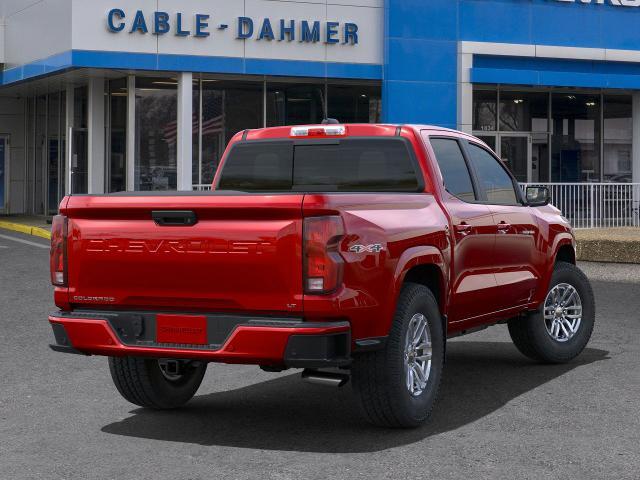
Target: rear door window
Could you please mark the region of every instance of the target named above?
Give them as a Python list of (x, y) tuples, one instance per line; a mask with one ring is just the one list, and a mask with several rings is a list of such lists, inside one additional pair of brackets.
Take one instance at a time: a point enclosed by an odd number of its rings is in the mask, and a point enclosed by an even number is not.
[(249, 191), (340, 192), (418, 192), (423, 185), (417, 164), (407, 143), (399, 138), (382, 138), (378, 139), (345, 139), (334, 143), (310, 142), (296, 145), (292, 142), (280, 142), (253, 144), (239, 144), (232, 149), (223, 167), (218, 189)]
[(470, 173), (462, 152), (458, 141), (454, 139), (432, 138), (430, 142), (435, 153), (437, 162), (443, 177), (444, 184), (447, 191), (463, 201), (472, 202), (477, 200), (474, 190)]

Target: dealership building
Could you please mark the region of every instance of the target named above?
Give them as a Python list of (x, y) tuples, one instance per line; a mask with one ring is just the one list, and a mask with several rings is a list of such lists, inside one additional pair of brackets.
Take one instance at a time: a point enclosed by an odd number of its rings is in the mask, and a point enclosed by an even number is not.
[(640, 0), (89, 0), (0, 0), (0, 213), (51, 215), (65, 193), (101, 193), (128, 190), (193, 190), (210, 183), (226, 143), (239, 130), (281, 125), (316, 123), (329, 116), (343, 122), (423, 123), (460, 129), (478, 135), (502, 157), (520, 182), (580, 184), (640, 182)]

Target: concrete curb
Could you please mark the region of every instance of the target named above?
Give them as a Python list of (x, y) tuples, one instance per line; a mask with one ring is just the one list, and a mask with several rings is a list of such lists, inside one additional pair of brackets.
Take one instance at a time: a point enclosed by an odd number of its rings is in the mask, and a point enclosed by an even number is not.
[(38, 227), (27, 225), (11, 222), (4, 221), (0, 221), (0, 228), (29, 235), (35, 236), (49, 240), (51, 237), (51, 233), (46, 229)]
[(597, 262), (622, 263), (631, 263), (640, 264), (640, 228), (626, 228), (583, 230), (576, 230), (577, 250), (577, 254), (578, 260)]

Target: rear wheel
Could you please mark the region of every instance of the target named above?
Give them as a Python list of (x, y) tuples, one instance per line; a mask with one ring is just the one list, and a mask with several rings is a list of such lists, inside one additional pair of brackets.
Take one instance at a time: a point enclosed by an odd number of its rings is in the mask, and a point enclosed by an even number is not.
[(531, 313), (525, 318), (514, 318), (508, 322), (509, 332), (514, 343), (523, 354), (533, 359), (547, 363), (562, 363), (570, 361), (581, 353), (590, 339), (595, 324), (595, 304), (593, 292), (589, 281), (582, 271), (574, 265), (566, 262), (557, 262), (545, 300), (539, 311)]
[(383, 350), (356, 355), (352, 367), (352, 383), (364, 416), (370, 422), (376, 425), (390, 427), (415, 427), (427, 420), (435, 402), (442, 374), (444, 359), (444, 334), (438, 305), (431, 291), (423, 285), (408, 283), (403, 287), (387, 343)]
[(109, 364), (111, 375), (114, 383), (120, 394), (131, 403), (144, 407), (158, 409), (170, 409), (180, 407), (186, 403), (194, 396), (202, 381), (207, 367), (207, 363), (165, 359), (161, 360), (127, 357), (109, 357)]

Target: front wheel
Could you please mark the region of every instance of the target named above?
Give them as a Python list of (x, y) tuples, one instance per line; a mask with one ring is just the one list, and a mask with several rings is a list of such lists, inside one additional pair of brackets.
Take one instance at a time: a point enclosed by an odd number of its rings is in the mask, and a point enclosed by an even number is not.
[(384, 350), (355, 355), (352, 367), (352, 377), (353, 387), (365, 418), (375, 425), (389, 427), (416, 427), (426, 421), (434, 405), (441, 380), (444, 358), (444, 333), (438, 305), (431, 291), (423, 285), (408, 283), (403, 286), (392, 326)]
[(177, 360), (163, 360), (125, 357), (109, 357), (109, 363), (110, 371), (114, 384), (121, 395), (131, 403), (144, 407), (158, 409), (170, 409), (179, 407), (185, 404), (194, 396), (202, 381), (206, 370), (207, 364), (203, 362), (193, 362)]
[(593, 331), (595, 320), (595, 300), (589, 280), (579, 268), (572, 264), (564, 262), (557, 262), (545, 300), (539, 311), (531, 313), (525, 318), (513, 318), (508, 323), (509, 332), (516, 347), (526, 356), (545, 363), (565, 363), (579, 355), (587, 345)]

